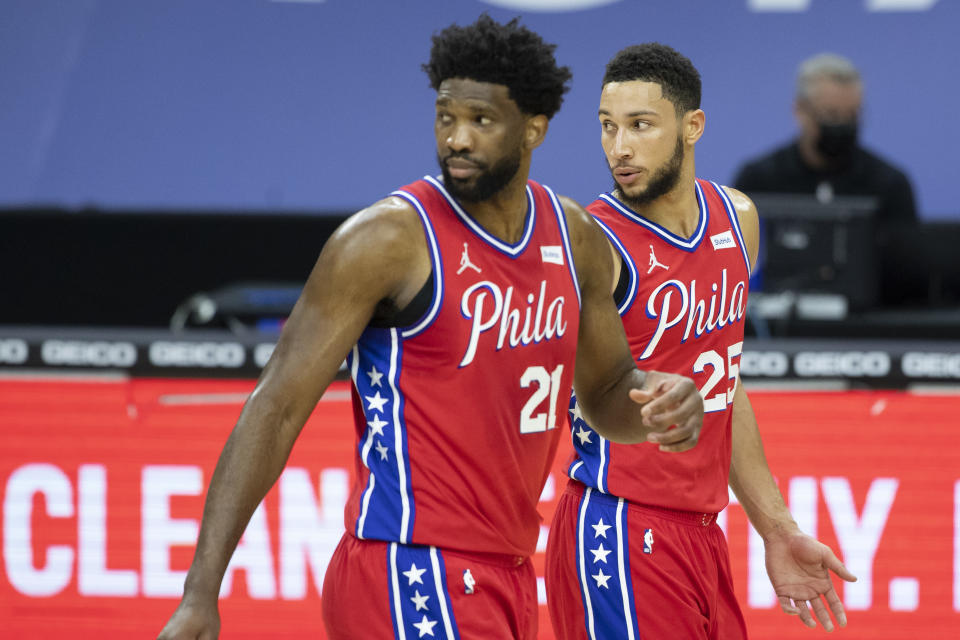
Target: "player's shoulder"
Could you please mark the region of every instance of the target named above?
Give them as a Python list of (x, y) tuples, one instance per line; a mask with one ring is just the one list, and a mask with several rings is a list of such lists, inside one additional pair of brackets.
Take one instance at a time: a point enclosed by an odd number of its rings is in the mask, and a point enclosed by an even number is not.
[[(598, 268), (603, 269), (610, 267), (604, 261), (609, 253), (609, 242), (594, 217), (578, 202), (571, 198), (560, 195), (558, 199), (562, 207), (570, 234), (570, 240), (575, 262), (582, 286), (586, 274)], [(601, 279), (605, 286), (609, 279)]]
[(749, 223), (757, 220), (758, 216), (757, 207), (751, 198), (743, 192), (735, 188), (724, 185), (720, 185), (720, 187), (728, 197), (741, 223)]
[(558, 194), (558, 200), (561, 204), (567, 225), (570, 230), (571, 242), (575, 249), (585, 241), (589, 240), (599, 233), (602, 239), (602, 234), (594, 217), (588, 209), (572, 198)]
[(349, 216), (334, 234), (345, 238), (368, 239), (379, 243), (390, 244), (400, 241), (413, 234), (422, 234), (419, 215), (411, 203), (400, 197), (391, 195), (375, 202)]
[(566, 217), (567, 221), (579, 224), (586, 222), (586, 218), (590, 217), (585, 207), (572, 198), (558, 193), (557, 198), (560, 203)]
[(756, 206), (752, 199), (747, 194), (740, 190), (726, 185), (720, 185), (721, 189), (726, 193), (737, 212), (747, 212), (751, 210), (756, 211)]
[(759, 217), (756, 205), (749, 196), (737, 189), (721, 185), (720, 188), (725, 192), (733, 206), (740, 228), (743, 234), (751, 266), (756, 263), (759, 245)]
[(381, 271), (383, 267), (389, 269), (403, 269), (425, 259), (428, 252), (419, 215), (412, 205), (402, 198), (395, 196), (388, 196), (352, 214), (336, 229), (327, 242), (327, 247), (358, 268), (366, 268)]

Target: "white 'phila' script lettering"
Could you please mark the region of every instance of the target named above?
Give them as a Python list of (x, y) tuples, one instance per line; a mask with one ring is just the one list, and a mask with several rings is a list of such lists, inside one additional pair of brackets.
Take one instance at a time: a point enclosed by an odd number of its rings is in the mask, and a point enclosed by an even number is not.
[[(745, 282), (741, 280), (728, 291), (727, 269), (723, 269), (719, 283), (712, 282), (708, 308), (706, 298), (697, 298), (697, 283), (695, 279), (687, 283), (674, 279), (663, 282), (651, 292), (646, 305), (647, 316), (657, 318), (657, 329), (638, 360), (642, 360), (652, 356), (666, 330), (686, 320), (682, 341), (686, 341), (694, 329), (696, 338), (716, 328), (720, 328), (743, 318), (744, 306)], [(720, 294), (719, 307), (717, 299), (718, 289)]]
[(464, 317), (472, 321), (469, 344), (459, 366), (468, 366), (474, 359), (481, 334), (498, 326), (499, 331), (496, 350), (501, 350), (508, 341), (510, 348), (535, 343), (564, 335), (567, 325), (563, 318), (564, 297), (560, 296), (546, 304), (546, 280), (541, 280), (538, 296), (529, 292), (525, 298), (525, 307), (521, 296), (519, 301), (515, 299), (513, 286), (507, 287), (505, 294), (496, 283), (485, 281), (475, 283), (464, 291), (461, 301), (461, 311)]

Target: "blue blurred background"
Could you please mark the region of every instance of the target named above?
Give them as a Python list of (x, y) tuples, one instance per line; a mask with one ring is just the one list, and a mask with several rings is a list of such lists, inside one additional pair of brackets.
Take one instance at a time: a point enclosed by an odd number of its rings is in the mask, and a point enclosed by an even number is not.
[(739, 163), (794, 135), (791, 105), (796, 64), (811, 54), (830, 50), (850, 57), (863, 71), (866, 89), (863, 141), (904, 169), (914, 182), (922, 221), (960, 220), (953, 189), (959, 175), (950, 155), (960, 141), (960, 123), (949, 110), (960, 97), (955, 81), (960, 3), (949, 0), (519, 0), (320, 1), (210, 0), (3, 0), (0, 13), (0, 208), (42, 206), (133, 211), (238, 210), (343, 214), (366, 205), (397, 187), (436, 169), (432, 131), (433, 94), (420, 67), (428, 55), (431, 34), (453, 22), (470, 23), (484, 10), (500, 21), (519, 15), (524, 23), (558, 45), (557, 59), (574, 70), (573, 85), (544, 145), (535, 155), (533, 177), (585, 202), (610, 186), (597, 136), (596, 107), (604, 63), (622, 46), (652, 39), (672, 45), (690, 57), (703, 75), (707, 132), (698, 147), (698, 174), (729, 184)]

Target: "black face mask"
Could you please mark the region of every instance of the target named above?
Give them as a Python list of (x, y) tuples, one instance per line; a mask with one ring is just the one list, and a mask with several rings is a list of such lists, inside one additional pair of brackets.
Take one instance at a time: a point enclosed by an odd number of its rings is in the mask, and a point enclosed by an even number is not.
[(857, 145), (858, 127), (856, 121), (847, 123), (833, 124), (818, 123), (819, 137), (817, 143), (817, 149), (826, 157), (836, 161), (842, 161), (850, 159)]

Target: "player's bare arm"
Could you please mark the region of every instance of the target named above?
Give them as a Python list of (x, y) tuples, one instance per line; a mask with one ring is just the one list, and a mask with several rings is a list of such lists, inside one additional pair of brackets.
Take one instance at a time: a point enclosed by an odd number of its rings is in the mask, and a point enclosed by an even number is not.
[[(738, 382), (733, 403), (732, 428), (732, 452), (729, 483), (753, 526), (765, 541), (767, 570), (783, 611), (791, 615), (797, 615), (804, 624), (811, 628), (816, 626), (814, 618), (829, 632), (834, 628), (827, 606), (840, 626), (847, 625), (844, 607), (831, 582), (829, 570), (848, 581), (856, 580), (829, 548), (801, 531), (790, 513), (769, 469), (755, 415), (746, 392)], [(752, 267), (756, 262), (759, 240), (758, 212), (753, 202), (744, 194), (734, 189), (725, 188), (736, 210)]]
[(386, 298), (402, 309), (413, 297), (429, 276), (430, 266), (424, 234), (416, 212), (399, 198), (388, 198), (352, 216), (333, 234), (324, 247), (289, 318), (275, 348), (222, 451), (209, 486), (195, 556), (187, 576), (182, 602), (159, 637), (164, 640), (217, 636), (218, 629), (217, 598), (223, 574), (252, 513), (279, 476), (308, 416), (371, 318), (378, 303)]
[(750, 259), (751, 269), (755, 266), (759, 248), (759, 229), (758, 212), (755, 204), (747, 195), (738, 190), (724, 186), (723, 188), (733, 204), (735, 209)]
[[(788, 535), (799, 531), (769, 470), (755, 416), (745, 391), (737, 378), (733, 406), (733, 453), (730, 470), (729, 483), (754, 526), (763, 535), (778, 532)], [(750, 197), (735, 189), (724, 187), (736, 211), (752, 268), (755, 264), (758, 253), (759, 236), (758, 212)]]
[[(682, 451), (692, 448), (697, 442), (703, 418), (702, 400), (692, 380), (681, 376), (654, 371), (644, 372), (636, 369), (622, 325), (611, 295), (611, 286), (614, 264), (608, 241), (600, 228), (577, 203), (563, 197), (562, 201), (570, 230), (574, 260), (581, 290), (582, 302), (574, 384), (582, 410), (592, 427), (610, 441), (625, 443), (652, 442), (665, 451)], [(638, 412), (636, 402), (645, 405)]]

